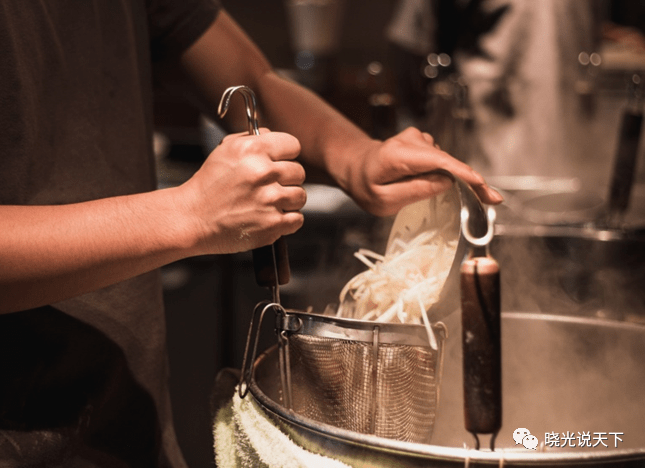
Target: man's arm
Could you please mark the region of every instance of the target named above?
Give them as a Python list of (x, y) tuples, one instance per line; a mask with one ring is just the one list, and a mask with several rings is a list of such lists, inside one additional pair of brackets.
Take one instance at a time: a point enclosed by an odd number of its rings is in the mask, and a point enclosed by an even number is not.
[(485, 203), (500, 203), (501, 197), (486, 185), (482, 177), (465, 164), (451, 157), (436, 147), (431, 136), (410, 128), (386, 142), (374, 141), (342, 115), (311, 92), (296, 84), (278, 76), (258, 49), (226, 12), (222, 10), (217, 19), (199, 40), (182, 55), (181, 64), (197, 93), (209, 109), (214, 110), (226, 87), (243, 84), (249, 86), (256, 92), (265, 124), (272, 130), (284, 131), (297, 137), (302, 147), (301, 162), (324, 171), (363, 208), (377, 215), (393, 215), (403, 206), (419, 199), (428, 198), (448, 188), (450, 183), (445, 177), (430, 173), (437, 169), (445, 169), (471, 184)]
[(192, 178), (181, 186), (152, 192), (67, 205), (47, 206), (0, 206), (0, 313), (22, 310), (56, 302), (118, 282), (180, 259), (196, 255), (240, 252), (271, 243), (281, 236), (295, 232), (303, 223), (302, 215), (297, 211), (304, 206), (306, 195), (301, 187), (305, 174), (301, 166), (292, 161), (300, 151), (298, 141), (290, 135), (263, 130), (261, 136), (229, 135)]

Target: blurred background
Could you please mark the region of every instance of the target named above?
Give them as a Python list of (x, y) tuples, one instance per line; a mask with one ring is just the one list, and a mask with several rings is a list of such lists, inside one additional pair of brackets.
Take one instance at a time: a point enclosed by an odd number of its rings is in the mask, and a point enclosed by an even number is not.
[[(610, 317), (622, 320), (645, 322), (644, 272), (645, 168), (641, 138), (645, 71), (645, 3), (622, 0), (243, 0), (222, 0), (225, 7), (254, 40), (280, 72), (319, 93), (375, 138), (386, 138), (412, 125), (433, 135), (443, 149), (476, 168), (505, 195), (506, 203), (498, 209), (498, 225), (492, 251), (502, 266), (502, 309)], [(224, 367), (240, 368), (253, 307), (271, 294), (255, 284), (250, 254), (187, 259), (163, 268), (168, 324), (173, 403), (178, 436), (190, 467), (213, 465), (209, 401), (216, 373)], [(288, 238), (292, 281), (280, 290), (285, 307), (321, 311), (336, 300), (341, 287), (363, 267), (352, 255), (360, 247), (382, 252), (392, 221), (364, 214), (341, 191), (309, 183), (304, 228)], [(156, 94), (156, 147), (160, 187), (180, 184), (196, 170), (224, 133), (180, 98), (160, 90)], [(273, 343), (270, 323), (260, 349)]]

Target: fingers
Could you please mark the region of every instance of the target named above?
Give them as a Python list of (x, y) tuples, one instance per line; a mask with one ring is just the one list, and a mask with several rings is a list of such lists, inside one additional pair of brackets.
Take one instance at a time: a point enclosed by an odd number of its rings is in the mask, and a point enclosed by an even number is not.
[[(475, 191), (482, 201), (482, 202), (490, 204), (500, 204), (503, 200), (503, 196), (495, 190), (487, 185), (483, 177), (469, 166), (451, 157), (450, 158), (449, 163), (453, 170), (446, 168), (448, 170), (454, 175), (459, 177), (467, 183), (472, 186)], [(429, 134), (424, 132), (422, 136), (425, 141), (439, 150), (441, 150), (440, 146), (435, 142), (433, 137)]]
[(385, 206), (379, 214), (387, 216), (395, 214), (403, 207), (424, 198), (431, 198), (451, 188), (453, 182), (449, 177), (444, 175), (431, 173), (427, 173), (413, 178), (410, 178), (391, 184), (382, 187), (381, 192), (381, 196), (386, 201)]
[(424, 140), (424, 141), (438, 149), (440, 149), (440, 147), (435, 141), (433, 136), (428, 133), (424, 132), (423, 131), (421, 135)]
[(289, 134), (280, 132), (271, 132), (265, 128), (260, 128), (260, 135), (251, 135), (247, 133), (240, 133), (228, 135), (223, 139), (222, 143), (232, 144), (236, 145), (241, 153), (266, 153), (272, 161), (293, 160), (300, 154), (301, 148), (299, 141), (293, 136)]
[(264, 128), (260, 128), (260, 135), (251, 135), (243, 133), (229, 135), (223, 141), (221, 146), (232, 148), (231, 154), (238, 174), (248, 173), (249, 183), (257, 186), (270, 184), (276, 182), (283, 186), (299, 186), (304, 183), (306, 176), (305, 171), (302, 165), (293, 160), (300, 154), (300, 142), (294, 137), (285, 133), (271, 132)]
[[(282, 216), (282, 224), (281, 235), (287, 235), (292, 234), (299, 230), (303, 226), (304, 222), (304, 217), (302, 213), (298, 211), (291, 211), (285, 212)], [(280, 237), (278, 236), (266, 244), (274, 242)]]
[(470, 185), (483, 203), (496, 205), (504, 201), (504, 197), (491, 187), (487, 185), (483, 177), (469, 166), (456, 160), (454, 160), (457, 164), (451, 164), (451, 166), (445, 168), (452, 173)]
[(276, 199), (272, 204), (279, 210), (284, 213), (299, 211), (304, 207), (307, 199), (306, 191), (301, 187), (280, 187)]
[(199, 243), (196, 248), (200, 253), (232, 253), (259, 247), (273, 242), (281, 236), (295, 232), (302, 226), (304, 218), (300, 211), (306, 202), (306, 193), (302, 186), (305, 180), (305, 169), (295, 160), (300, 151), (299, 141), (289, 134), (269, 131), (263, 128), (258, 136), (241, 133), (228, 135), (212, 152), (198, 171), (182, 187), (183, 199), (192, 218), (197, 220)]
[(289, 160), (293, 160), (300, 154), (301, 148), (299, 141), (291, 135), (285, 133), (275, 132), (271, 132), (254, 137), (262, 140), (262, 142), (266, 147), (267, 154), (275, 161)]
[(290, 161), (280, 161), (275, 164), (277, 169), (276, 174), (278, 183), (283, 186), (300, 186), (305, 182), (306, 176), (305, 170), (299, 163)]
[(483, 203), (494, 205), (500, 204), (504, 201), (504, 197), (498, 192), (489, 186), (485, 184), (478, 186), (473, 186), (473, 188)]
[(433, 178), (429, 178), (424, 175), (440, 169), (446, 170), (470, 185), (485, 204), (500, 204), (504, 198), (496, 191), (487, 185), (483, 177), (468, 165), (451, 156), (442, 150), (430, 134), (413, 129), (409, 129), (400, 133), (413, 142), (423, 143), (422, 151), (414, 152), (414, 151), (406, 153), (406, 166), (411, 172), (410, 176), (418, 178), (419, 183), (413, 184), (415, 189), (435, 190), (436, 187), (444, 185)]

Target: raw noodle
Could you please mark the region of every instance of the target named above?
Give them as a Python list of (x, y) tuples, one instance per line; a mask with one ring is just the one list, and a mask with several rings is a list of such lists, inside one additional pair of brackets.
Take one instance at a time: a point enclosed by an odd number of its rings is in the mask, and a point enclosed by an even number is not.
[(437, 301), (450, 270), (456, 253), (458, 239), (446, 239), (434, 231), (424, 231), (406, 243), (399, 239), (395, 240), (389, 252), (384, 256), (366, 249), (361, 249), (353, 255), (370, 268), (351, 279), (342, 290), (339, 297), (340, 301), (337, 316), (342, 317), (383, 322), (407, 323), (424, 325), (428, 333), (430, 345), (436, 350), (436, 340), (426, 311)]

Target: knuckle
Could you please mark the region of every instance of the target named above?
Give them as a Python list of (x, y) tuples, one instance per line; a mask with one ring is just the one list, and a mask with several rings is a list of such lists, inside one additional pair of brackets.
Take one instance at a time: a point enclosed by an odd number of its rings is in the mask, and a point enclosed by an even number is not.
[(404, 140), (397, 138), (391, 138), (382, 143), (383, 154), (397, 154), (404, 149), (405, 145)]
[(300, 187), (292, 189), (288, 192), (285, 192), (283, 201), (287, 204), (294, 209), (298, 209), (302, 208), (305, 204), (307, 199), (306, 191)]
[(289, 212), (285, 217), (285, 227), (284, 225), (285, 230), (284, 234), (291, 234), (295, 232), (301, 228), (304, 224), (304, 216), (299, 212)]
[(222, 140), (222, 144), (223, 143), (235, 144), (236, 141), (241, 139), (244, 135), (245, 134), (239, 133), (227, 133)]
[(431, 134), (427, 133), (423, 133), (421, 136), (430, 144), (436, 144), (436, 142), (434, 138)]
[(402, 133), (401, 131), (401, 135), (409, 137), (413, 137), (420, 138), (422, 137), (422, 133), (418, 128), (411, 126), (406, 128)]
[(301, 146), (300, 142), (297, 138), (290, 134), (285, 133), (281, 133), (275, 135), (280, 146), (281, 152), (286, 155), (290, 155), (295, 158), (301, 151)]
[(262, 151), (262, 146), (259, 138), (251, 137), (244, 138), (238, 138), (235, 142), (238, 146), (239, 151), (246, 153), (250, 153), (254, 154)]
[(260, 184), (264, 183), (268, 180), (271, 180), (274, 176), (275, 170), (272, 163), (267, 158), (255, 156), (252, 156), (245, 158), (245, 169), (249, 178), (252, 183)]
[(256, 184), (260, 182), (266, 178), (266, 173), (267, 171), (264, 164), (260, 161), (254, 160), (247, 160), (245, 166), (246, 173), (249, 180), (252, 184)]
[(306, 190), (302, 189), (299, 192), (300, 196), (299, 197), (298, 204), (302, 207), (306, 204), (307, 200), (307, 194)]
[(299, 140), (295, 137), (294, 136), (290, 136), (292, 140), (292, 144), (294, 149), (294, 152), (299, 153), (301, 152), (301, 144)]
[(273, 185), (268, 186), (264, 192), (264, 204), (272, 206), (277, 206), (284, 198), (279, 189), (275, 184), (271, 184)]
[(282, 175), (281, 179), (286, 185), (297, 186), (301, 186), (305, 182), (306, 178), (306, 174), (304, 169), (300, 166), (295, 164), (290, 167), (288, 167)]

